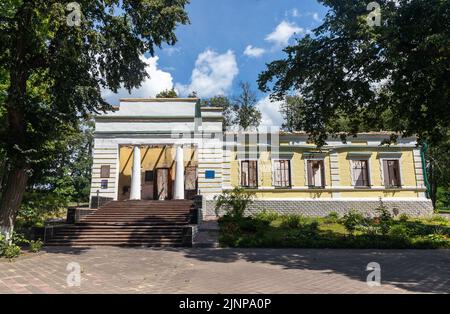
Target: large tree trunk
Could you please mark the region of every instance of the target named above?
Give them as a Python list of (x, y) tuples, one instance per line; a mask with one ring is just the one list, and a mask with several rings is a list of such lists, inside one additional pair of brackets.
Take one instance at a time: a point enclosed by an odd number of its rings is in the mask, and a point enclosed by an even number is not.
[(31, 23), (32, 9), (33, 1), (25, 0), (18, 10), (16, 16), (18, 20), (17, 29), (10, 48), (13, 62), (10, 65), (10, 84), (6, 101), (6, 113), (7, 117), (6, 134), (6, 146), (5, 153), (8, 158), (8, 162), (11, 166), (6, 172), (3, 182), (0, 206), (0, 232), (10, 239), (14, 226), (16, 217), (21, 203), (28, 179), (27, 167), (28, 167), (26, 152), (28, 148), (27, 143), (25, 113), (27, 89), (27, 81), (29, 77), (30, 67), (27, 48), (27, 37), (32, 29)]
[(8, 173), (5, 189), (2, 194), (1, 202), (0, 207), (0, 231), (6, 238), (9, 242), (13, 231), (15, 221), (19, 208), (21, 204), (23, 195), (27, 184), (28, 176), (26, 169), (13, 169)]

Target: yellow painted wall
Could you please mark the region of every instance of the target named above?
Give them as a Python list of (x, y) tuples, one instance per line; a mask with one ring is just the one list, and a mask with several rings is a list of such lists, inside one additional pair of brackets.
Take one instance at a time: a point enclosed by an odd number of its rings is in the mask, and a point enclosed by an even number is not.
[[(161, 147), (143, 147), (140, 149), (141, 157), (141, 177), (143, 181), (145, 171), (166, 167), (170, 168), (170, 176), (173, 181), (175, 177), (175, 164), (174, 160), (175, 156), (175, 148), (167, 145), (165, 148)], [(130, 186), (131, 182), (131, 175), (133, 159), (133, 147), (122, 146), (119, 150), (119, 162), (120, 166), (119, 171), (119, 186), (118, 191), (119, 195), (119, 199), (123, 199), (122, 195), (123, 187), (126, 186)], [(197, 166), (197, 159), (196, 150), (193, 148), (184, 148), (184, 162), (185, 166)]]
[[(303, 189), (307, 188), (307, 180), (305, 174), (305, 161), (303, 158), (303, 153), (307, 152), (308, 148), (292, 148), (291, 169), (293, 189), (272, 189), (272, 182), (270, 153), (266, 152), (260, 154), (259, 159), (259, 188), (256, 192), (258, 198), (328, 198), (332, 195), (331, 191), (299, 191), (295, 188)], [(389, 149), (383, 148), (374, 148), (368, 147), (364, 148), (354, 147), (337, 149), (340, 179), (339, 186), (352, 188), (351, 169), (351, 164), (348, 156), (348, 152), (372, 152), (369, 161), (371, 185), (375, 187), (382, 187), (384, 184), (382, 180), (380, 159), (378, 153), (381, 151), (389, 151)], [(410, 197), (412, 198), (419, 197), (419, 192), (414, 191), (400, 190), (354, 189), (356, 190), (336, 191), (340, 193), (340, 197), (347, 198)], [(401, 170), (402, 186), (415, 187), (416, 183), (412, 148), (400, 148), (395, 151), (401, 151), (402, 155), (400, 164)], [(235, 186), (239, 185), (239, 161), (236, 157), (236, 152), (231, 152), (231, 185)], [(326, 182), (327, 187), (330, 187), (331, 181), (330, 156), (327, 154), (324, 158)], [(264, 188), (269, 188), (269, 190), (264, 190)], [(261, 171), (270, 169), (270, 171)]]

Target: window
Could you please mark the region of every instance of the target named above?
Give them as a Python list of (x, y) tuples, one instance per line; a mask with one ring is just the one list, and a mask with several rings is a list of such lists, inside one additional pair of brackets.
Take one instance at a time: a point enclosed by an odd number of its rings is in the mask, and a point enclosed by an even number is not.
[(383, 160), (383, 165), (384, 183), (386, 187), (401, 187), (400, 174), (399, 162), (398, 158), (393, 160)]
[(154, 171), (148, 170), (150, 171), (145, 171), (145, 182), (150, 182), (154, 181)]
[(109, 178), (110, 176), (110, 165), (102, 165), (100, 171), (100, 177), (103, 178)]
[(325, 184), (324, 160), (307, 160), (307, 168), (308, 186), (311, 187), (323, 187), (326, 185)]
[(275, 160), (274, 163), (273, 175), (274, 177), (274, 186), (277, 187), (290, 187), (291, 185), (290, 168), (290, 161), (288, 160)]
[(369, 177), (368, 160), (352, 160), (352, 167), (353, 183), (355, 187), (369, 187), (370, 185)]
[(108, 180), (101, 180), (101, 189), (107, 189), (108, 187)]
[(241, 186), (245, 187), (256, 188), (257, 186), (257, 161), (255, 160), (247, 160), (245, 161), (241, 161)]

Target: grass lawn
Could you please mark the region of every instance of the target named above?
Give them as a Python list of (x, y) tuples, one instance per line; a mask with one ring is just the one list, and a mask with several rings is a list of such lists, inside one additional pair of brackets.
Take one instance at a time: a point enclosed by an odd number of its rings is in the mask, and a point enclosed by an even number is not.
[(354, 225), (354, 229), (351, 233), (346, 226), (346, 221), (353, 221), (351, 217), (339, 217), (335, 216), (323, 218), (308, 218), (295, 215), (281, 215), (266, 212), (249, 217), (234, 218), (230, 216), (224, 216), (219, 219), (220, 233), (219, 240), (222, 246), (239, 247), (277, 247), (316, 248), (450, 248), (450, 222), (444, 218), (437, 216), (426, 219), (415, 219), (404, 216), (400, 218), (386, 218), (385, 228), (383, 230), (383, 221), (379, 217), (369, 218), (360, 218)]

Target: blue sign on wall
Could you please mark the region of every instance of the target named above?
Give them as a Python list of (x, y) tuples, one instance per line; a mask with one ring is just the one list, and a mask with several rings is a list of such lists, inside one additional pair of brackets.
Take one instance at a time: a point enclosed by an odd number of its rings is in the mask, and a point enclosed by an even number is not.
[(205, 170), (205, 178), (208, 179), (214, 179), (215, 177), (215, 171), (213, 170)]

